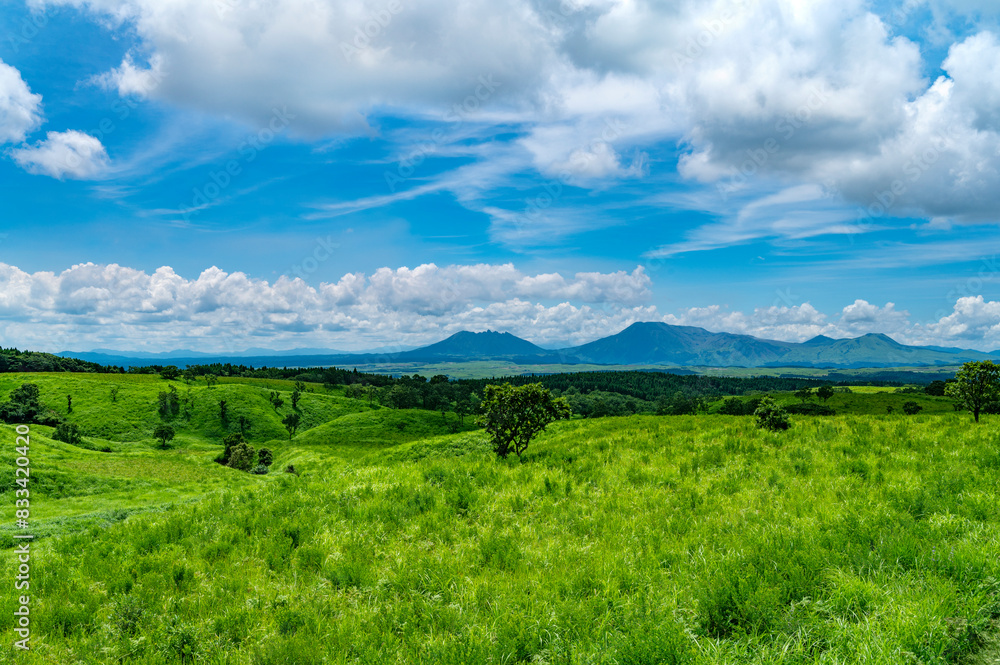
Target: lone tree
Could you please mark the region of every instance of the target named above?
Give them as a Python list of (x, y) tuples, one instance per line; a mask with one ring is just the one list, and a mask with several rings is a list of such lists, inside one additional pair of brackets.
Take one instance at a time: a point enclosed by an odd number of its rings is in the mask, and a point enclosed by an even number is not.
[(154, 431), (154, 437), (160, 440), (162, 449), (166, 449), (168, 446), (168, 442), (174, 438), (175, 432), (171, 426), (163, 424), (159, 424)]
[(285, 426), (289, 434), (289, 439), (291, 440), (301, 421), (301, 417), (298, 413), (294, 412), (285, 416), (282, 422)]
[(835, 394), (834, 390), (830, 385), (825, 385), (819, 387), (816, 394), (824, 403), (831, 397)]
[(520, 457), (534, 436), (545, 429), (548, 424), (555, 420), (569, 418), (572, 412), (568, 401), (563, 397), (555, 398), (539, 382), (516, 387), (506, 384), (485, 386), (480, 415), (476, 422), (486, 429), (494, 450), (500, 457), (505, 458), (513, 451)]
[(258, 464), (268, 467), (273, 463), (273, 453), (270, 449), (266, 448), (261, 448), (258, 452)]
[(903, 411), (907, 415), (914, 415), (921, 411), (923, 407), (916, 402), (912, 401), (906, 401), (902, 406)]
[(812, 389), (808, 387), (804, 387), (794, 393), (794, 396), (799, 399), (804, 403), (812, 398), (813, 394)]
[(968, 362), (956, 373), (955, 381), (947, 384), (945, 390), (946, 395), (953, 398), (960, 404), (972, 411), (975, 420), (978, 424), (980, 414), (986, 405), (1000, 398), (1000, 366), (988, 360)]
[(227, 400), (220, 400), (219, 403), (220, 413), (220, 417), (221, 421), (225, 423), (228, 419), (227, 406)]
[(787, 430), (790, 426), (787, 412), (769, 397), (765, 397), (761, 401), (754, 414), (756, 418), (758, 427), (772, 431)]

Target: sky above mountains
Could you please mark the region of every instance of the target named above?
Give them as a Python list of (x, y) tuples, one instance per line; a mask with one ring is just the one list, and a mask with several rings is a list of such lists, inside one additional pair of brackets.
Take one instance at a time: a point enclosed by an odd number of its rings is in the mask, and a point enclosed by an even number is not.
[(906, 343), (1000, 349), (1000, 233), (1000, 9), (986, 0), (813, 3), (791, 0), (680, 1), (530, 0), (443, 2), (428, 0), (5, 0), (0, 12), (0, 343), (43, 350), (85, 349), (237, 351), (246, 348), (411, 346), (435, 341), (457, 330), (506, 330), (545, 346), (578, 344), (616, 332), (635, 321), (655, 320), (794, 341), (882, 332)]

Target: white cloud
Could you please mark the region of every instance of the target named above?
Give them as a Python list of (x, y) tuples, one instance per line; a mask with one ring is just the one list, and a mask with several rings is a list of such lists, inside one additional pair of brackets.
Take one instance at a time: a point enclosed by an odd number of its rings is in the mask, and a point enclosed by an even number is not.
[(100, 176), (107, 170), (109, 163), (108, 156), (104, 147), (99, 139), (79, 131), (71, 130), (64, 132), (48, 132), (45, 140), (11, 151), (11, 155), (18, 164), (30, 173), (47, 175), (56, 178), (92, 179)]
[[(925, 62), (918, 44), (893, 34), (891, 18), (876, 15), (866, 0), (825, 3), (794, 0), (579, 0), (558, 3), (547, 0), (469, 1), (457, 4), (440, 0), (224, 0), (35, 0), (38, 5), (72, 5), (137, 34), (148, 65), (131, 56), (98, 79), (125, 95), (137, 94), (262, 126), (278, 105), (297, 115), (289, 133), (309, 137), (343, 131), (370, 132), (369, 117), (385, 114), (438, 119), (443, 127), (456, 120), (520, 131), (519, 155), (491, 168), (491, 177), (454, 193), (465, 206), (491, 214), (501, 242), (509, 238), (509, 219), (520, 210), (486, 210), (480, 199), (484, 188), (510, 184), (510, 175), (532, 168), (546, 177), (594, 188), (651, 172), (642, 154), (665, 143), (681, 145), (680, 174), (692, 182), (774, 193), (813, 182), (836, 188), (850, 205), (834, 214), (789, 216), (766, 232), (732, 233), (732, 241), (771, 235), (796, 238), (825, 233), (861, 232), (883, 227), (890, 218), (911, 215), (952, 219), (957, 223), (995, 220), (1000, 197), (1000, 93), (1000, 44), (989, 28), (954, 42), (945, 63)], [(573, 212), (555, 208), (546, 213), (543, 228), (571, 229)], [(968, 17), (982, 13), (990, 4), (969, 0), (956, 8)], [(915, 1), (905, 3), (906, 14), (928, 3), (936, 13), (949, 3)], [(543, 241), (549, 233), (519, 233), (517, 242)], [(736, 210), (723, 217), (723, 224), (747, 225)], [(497, 150), (483, 149), (477, 156), (483, 163), (497, 157)], [(946, 74), (933, 81), (924, 76), (940, 65)], [(717, 245), (693, 241), (687, 249), (708, 249)]]
[(28, 132), (38, 127), (42, 123), (41, 110), (42, 95), (33, 94), (17, 69), (0, 61), (0, 144), (23, 142)]
[(802, 341), (821, 334), (836, 338), (854, 337), (871, 332), (887, 334), (903, 344), (928, 344), (990, 350), (1000, 348), (1000, 303), (975, 296), (958, 298), (952, 312), (931, 321), (912, 321), (909, 313), (890, 302), (880, 306), (859, 299), (830, 315), (809, 304), (765, 306), (746, 313), (718, 305), (690, 308), (664, 315), (642, 302), (648, 294), (649, 278), (640, 267), (632, 272), (525, 275), (511, 265), (425, 265), (414, 268), (383, 268), (369, 276), (355, 272), (316, 287), (284, 276), (272, 283), (211, 267), (192, 280), (179, 276), (168, 266), (151, 273), (117, 265), (79, 264), (58, 274), (50, 272), (29, 273), (0, 262), (0, 332), (6, 343), (44, 350), (116, 347), (125, 350), (163, 350), (196, 347), (206, 351), (237, 351), (251, 347), (323, 346), (354, 349), (378, 346), (414, 346), (434, 342), (461, 330), (505, 330), (547, 347), (580, 344), (615, 333), (638, 321), (656, 321), (788, 341)]
[(206, 349), (233, 350), (254, 346), (296, 343), (305, 346), (327, 345), (336, 348), (433, 342), (449, 332), (503, 328), (541, 342), (587, 341), (599, 331), (609, 331), (655, 315), (655, 310), (641, 304), (649, 295), (649, 280), (641, 267), (631, 272), (597, 273), (526, 275), (510, 264), (437, 266), (429, 264), (412, 268), (381, 268), (371, 275), (347, 274), (336, 282), (312, 287), (301, 280), (282, 277), (271, 283), (212, 267), (191, 281), (165, 266), (150, 274), (120, 265), (80, 264), (58, 274), (43, 272), (31, 274), (0, 263), (0, 312), (8, 323), (2, 333), (5, 339), (56, 350), (80, 346), (107, 347), (117, 340), (123, 348), (188, 346), (196, 338)]
[(153, 54), (149, 68), (136, 67), (132, 54), (128, 53), (119, 67), (94, 77), (93, 81), (106, 89), (114, 89), (122, 96), (130, 96), (147, 97), (154, 91), (166, 75), (163, 68), (163, 57), (158, 54)]

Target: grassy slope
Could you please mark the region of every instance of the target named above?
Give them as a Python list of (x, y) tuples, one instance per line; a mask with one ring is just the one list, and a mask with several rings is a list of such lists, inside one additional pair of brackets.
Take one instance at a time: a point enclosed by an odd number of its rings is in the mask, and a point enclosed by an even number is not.
[[(974, 649), (979, 635), (1000, 612), (1000, 547), (997, 510), (1000, 464), (993, 417), (972, 428), (967, 415), (794, 417), (791, 432), (762, 434), (748, 418), (713, 416), (587, 420), (556, 424), (531, 448), (523, 464), (491, 458), (477, 433), (448, 434), (437, 413), (378, 411), (321, 394), (305, 407), (343, 416), (287, 441), (275, 438), (276, 465), (293, 462), (303, 475), (276, 474), (256, 479), (209, 463), (216, 395), (229, 385), (202, 394), (181, 447), (168, 455), (147, 449), (108, 455), (35, 440), (32, 466), (81, 476), (80, 490), (104, 477), (146, 481), (146, 470), (103, 467), (149, 457), (151, 464), (191, 464), (202, 469), (180, 483), (230, 486), (202, 499), (37, 543), (33, 572), (35, 651), (19, 662), (176, 662), (189, 650), (207, 662), (248, 663), (380, 662), (721, 663), (944, 663)], [(232, 398), (260, 418), (264, 437), (276, 429), (250, 389)], [(1, 649), (10, 649), (12, 598), (0, 598)], [(14, 568), (6, 556), (0, 570), (10, 580)], [(135, 382), (147, 397), (161, 389)], [(165, 467), (150, 466), (149, 473), (166, 478)]]

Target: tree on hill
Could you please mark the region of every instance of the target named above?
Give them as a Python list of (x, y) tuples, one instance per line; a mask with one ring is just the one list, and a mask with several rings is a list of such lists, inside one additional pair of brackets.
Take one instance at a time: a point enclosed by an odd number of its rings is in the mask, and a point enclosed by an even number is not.
[(273, 462), (273, 453), (270, 449), (266, 448), (261, 448), (258, 452), (258, 464), (264, 466), (269, 467)]
[(110, 394), (112, 402), (115, 403), (117, 402), (117, 397), (120, 390), (120, 386), (113, 386), (110, 391)]
[(781, 407), (770, 397), (765, 397), (761, 401), (754, 414), (757, 420), (758, 427), (772, 431), (787, 430), (790, 426), (787, 412)]
[(285, 416), (282, 422), (289, 434), (289, 439), (292, 439), (301, 422), (301, 418), (300, 414), (294, 412)]
[(227, 400), (220, 400), (219, 402), (220, 414), (220, 418), (223, 423), (227, 422)]
[(924, 391), (927, 395), (938, 396), (945, 396), (946, 388), (948, 384), (944, 381), (940, 380), (936, 380), (924, 387)]
[(904, 413), (908, 415), (914, 415), (922, 410), (922, 406), (916, 402), (912, 401), (906, 401), (902, 406)]
[(160, 440), (162, 449), (166, 449), (168, 447), (168, 443), (175, 437), (175, 431), (170, 425), (160, 424), (155, 428), (153, 433), (154, 437)]
[(795, 392), (794, 396), (799, 399), (804, 403), (812, 398), (813, 394), (812, 389), (808, 387), (803, 387)]
[(818, 387), (816, 394), (824, 403), (831, 397), (835, 394), (834, 388), (828, 385)]
[(172, 365), (163, 367), (160, 373), (161, 378), (169, 381), (178, 379), (180, 375), (180, 371), (178, 367)]
[(205, 380), (208, 388), (212, 388), (218, 381), (218, 377), (214, 374), (209, 373), (204, 375)]
[(484, 427), (498, 456), (505, 458), (513, 451), (520, 457), (534, 436), (545, 429), (551, 421), (570, 418), (572, 411), (565, 398), (552, 396), (550, 392), (539, 383), (528, 384), (518, 387), (506, 383), (500, 385), (490, 384), (485, 386), (481, 409), (482, 414), (477, 421), (480, 426)]
[(0, 420), (9, 423), (22, 423), (35, 422), (42, 409), (40, 402), (40, 390), (36, 384), (24, 383), (10, 393), (7, 401), (0, 406)]
[(296, 383), (293, 391), (291, 394), (291, 399), (292, 409), (297, 410), (299, 401), (301, 396), (301, 392), (299, 386), (305, 384)]
[(953, 383), (948, 383), (945, 390), (946, 395), (953, 398), (960, 404), (967, 408), (973, 413), (975, 422), (979, 422), (980, 414), (986, 406), (1000, 398), (1000, 366), (988, 360), (968, 362), (957, 372)]

